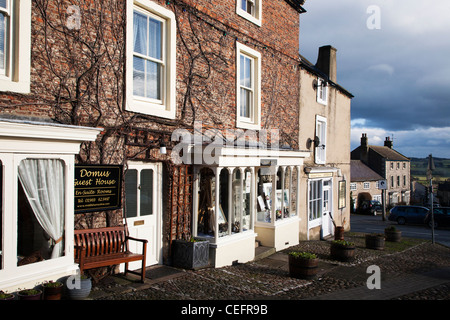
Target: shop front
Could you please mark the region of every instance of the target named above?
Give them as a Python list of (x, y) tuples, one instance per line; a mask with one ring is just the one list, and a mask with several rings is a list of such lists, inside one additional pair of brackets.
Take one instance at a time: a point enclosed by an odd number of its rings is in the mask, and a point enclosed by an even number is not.
[(79, 153), (81, 143), (85, 141), (94, 141), (102, 129), (60, 125), (39, 122), (5, 119), (0, 119), (0, 165), (1, 215), (0, 242), (0, 289), (7, 291), (13, 291), (19, 288), (32, 287), (43, 282), (57, 279), (75, 273), (78, 267), (74, 262), (73, 244), (74, 216), (74, 180), (75, 154)]
[[(289, 150), (229, 147), (215, 147), (213, 161), (204, 161), (194, 164), (193, 236), (206, 239), (210, 242), (210, 254), (212, 265), (218, 267), (229, 265), (237, 262), (242, 263), (253, 260), (255, 256), (255, 241), (258, 240), (263, 246), (274, 247), (277, 251), (299, 243), (299, 224), (301, 217), (299, 213), (299, 189), (300, 184), (299, 175), (304, 159), (310, 153)], [(204, 152), (206, 148), (192, 148), (191, 153), (196, 156), (195, 151)]]

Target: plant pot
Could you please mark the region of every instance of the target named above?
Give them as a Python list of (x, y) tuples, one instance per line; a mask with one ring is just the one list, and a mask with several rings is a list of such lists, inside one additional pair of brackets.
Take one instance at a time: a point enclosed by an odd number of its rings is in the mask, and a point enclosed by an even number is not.
[(335, 240), (344, 240), (344, 227), (340, 226), (336, 226), (335, 229)]
[(397, 231), (385, 230), (385, 240), (391, 242), (400, 242), (401, 240), (401, 231)]
[(365, 236), (365, 240), (366, 248), (377, 250), (384, 250), (385, 240), (383, 235), (373, 235), (369, 234)]
[(289, 273), (290, 277), (301, 279), (313, 279), (317, 275), (318, 269), (318, 258), (312, 259), (297, 258), (289, 255)]
[(34, 289), (32, 290), (22, 290), (18, 292), (19, 301), (20, 300), (41, 300), (42, 292), (42, 291), (38, 289)]
[(350, 244), (344, 245), (339, 243), (333, 242), (332, 241), (330, 248), (330, 254), (332, 258), (339, 261), (348, 262), (353, 260), (355, 255), (355, 248), (354, 244)]
[(91, 278), (82, 278), (80, 279), (75, 279), (75, 282), (70, 285), (67, 286), (67, 294), (69, 299), (74, 300), (82, 300), (86, 299), (89, 295), (91, 291), (92, 287), (92, 283)]
[(44, 300), (61, 300), (61, 299), (63, 292), (63, 287), (64, 289), (63, 283), (57, 282), (56, 282), (51, 285), (47, 284), (43, 285), (43, 296)]
[(186, 269), (197, 269), (209, 266), (209, 241), (194, 241), (194, 242), (182, 240), (175, 240), (173, 243), (173, 266)]
[(2, 293), (0, 291), (0, 300), (14, 300), (15, 297), (14, 294)]

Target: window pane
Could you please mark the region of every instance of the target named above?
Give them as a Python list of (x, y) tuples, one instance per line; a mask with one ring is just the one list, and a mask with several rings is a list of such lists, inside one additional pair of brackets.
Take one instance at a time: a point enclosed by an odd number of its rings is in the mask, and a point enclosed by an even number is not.
[(0, 72), (4, 74), (5, 65), (6, 51), (6, 18), (4, 14), (0, 12)]
[(197, 235), (199, 236), (206, 235), (210, 236), (214, 236), (215, 220), (214, 222), (215, 199), (215, 176), (212, 170), (207, 168), (203, 168), (200, 173), (200, 180), (199, 184), (200, 188), (199, 199), (197, 226)]
[(245, 172), (243, 179), (244, 179), (243, 184), (243, 194), (244, 198), (243, 205), (243, 227), (242, 225), (243, 231), (250, 230), (251, 226), (251, 202), (250, 204), (251, 196), (251, 170), (247, 169)]
[(248, 89), (241, 88), (240, 91), (240, 116), (243, 117), (250, 118), (250, 111), (251, 107), (252, 95), (251, 91), (247, 90)]
[(257, 183), (257, 211), (258, 209), (257, 216), (257, 221), (266, 222), (271, 222), (272, 220), (271, 216), (272, 204), (272, 186), (273, 176), (271, 173), (271, 168), (261, 168), (258, 170)]
[(127, 169), (125, 176), (125, 209), (126, 217), (130, 218), (137, 216), (137, 170), (133, 169)]
[(149, 46), (148, 51), (148, 55), (153, 58), (161, 60), (162, 58), (161, 46), (162, 28), (162, 22), (159, 21), (151, 18), (149, 18), (149, 40), (148, 42)]
[(242, 181), (241, 173), (239, 169), (235, 169), (233, 174), (232, 189), (233, 194), (232, 198), (233, 208), (234, 220), (233, 218), (232, 232), (237, 233), (241, 231), (241, 221), (243, 206), (243, 194), (241, 188), (241, 179)]
[(241, 55), (240, 58), (240, 82), (241, 86), (243, 86), (247, 88), (252, 88), (252, 74), (251, 76), (252, 61), (250, 58), (243, 55)]
[(160, 83), (161, 68), (159, 64), (151, 61), (146, 61), (147, 70), (146, 75), (146, 96), (147, 98), (156, 99), (160, 100), (161, 96)]
[(145, 60), (141, 58), (135, 57), (133, 57), (133, 94), (139, 96), (144, 97), (145, 95)]
[(298, 181), (297, 168), (295, 168), (292, 170), (292, 174), (291, 193), (290, 201), (291, 199), (291, 216), (296, 216), (297, 214), (296, 208), (297, 206), (297, 185)]
[(149, 169), (141, 170), (140, 189), (140, 216), (151, 215), (153, 214), (153, 174), (153, 170)]
[(65, 189), (64, 166), (62, 161), (54, 159), (29, 159), (20, 161), (18, 172), (18, 213), (17, 256), (17, 265), (20, 266), (60, 257), (64, 255)]
[(220, 173), (219, 205), (218, 219), (219, 227), (219, 237), (221, 237), (229, 234), (230, 231), (228, 227), (228, 222), (230, 218), (229, 211), (230, 213), (229, 202), (229, 197), (231, 196), (229, 193), (229, 180), (230, 178), (228, 170), (224, 168)]
[(148, 40), (147, 31), (147, 18), (146, 16), (135, 11), (134, 14), (133, 20), (134, 26), (133, 24), (134, 30), (134, 52), (141, 53), (139, 54), (147, 55), (147, 38)]

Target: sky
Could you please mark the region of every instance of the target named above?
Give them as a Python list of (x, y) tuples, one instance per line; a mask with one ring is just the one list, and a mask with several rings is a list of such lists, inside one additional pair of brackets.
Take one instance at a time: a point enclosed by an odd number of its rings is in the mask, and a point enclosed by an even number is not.
[(331, 45), (337, 49), (337, 83), (356, 96), (352, 99), (351, 124), (351, 150), (359, 146), (362, 133), (367, 133), (370, 145), (383, 145), (386, 137), (393, 138), (394, 149), (406, 156), (424, 158), (431, 154), (435, 157), (450, 158), (450, 0), (419, 1), (415, 0), (306, 0), (303, 6), (308, 12), (300, 15), (300, 53), (312, 63), (316, 63), (319, 46)]

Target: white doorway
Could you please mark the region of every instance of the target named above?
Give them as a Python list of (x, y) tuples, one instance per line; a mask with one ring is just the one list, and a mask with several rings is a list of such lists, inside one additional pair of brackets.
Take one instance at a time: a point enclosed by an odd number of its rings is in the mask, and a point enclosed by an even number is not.
[[(124, 214), (125, 218), (124, 223), (127, 223), (129, 231), (131, 237), (139, 238), (148, 240), (147, 249), (146, 266), (158, 264), (162, 261), (162, 207), (161, 203), (162, 197), (162, 163), (154, 163), (130, 162), (125, 173), (125, 193)], [(142, 244), (135, 241), (130, 241), (130, 250), (137, 253), (142, 251)], [(141, 268), (141, 262), (130, 263), (129, 267), (131, 270)]]
[(322, 205), (322, 237), (326, 237), (333, 234), (332, 208), (332, 183), (331, 179), (321, 181), (323, 185), (322, 187), (323, 193), (322, 200), (323, 198)]

